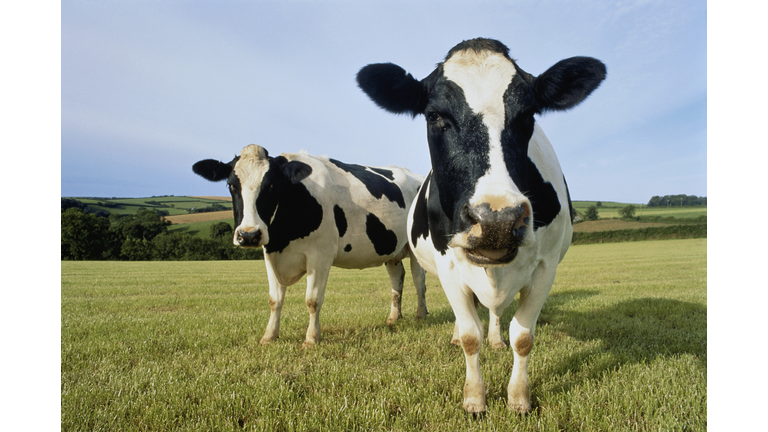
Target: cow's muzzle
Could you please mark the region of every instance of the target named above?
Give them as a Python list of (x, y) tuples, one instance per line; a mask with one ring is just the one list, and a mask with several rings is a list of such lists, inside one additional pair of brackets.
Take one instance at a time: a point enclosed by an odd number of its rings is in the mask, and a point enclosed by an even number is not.
[(262, 246), (261, 242), (263, 237), (261, 229), (255, 228), (237, 228), (234, 241), (234, 244), (243, 247), (257, 247)]
[(471, 207), (467, 206), (465, 216), (471, 227), (466, 239), (465, 253), (468, 260), (474, 264), (484, 266), (504, 265), (512, 261), (517, 255), (519, 246), (524, 245), (531, 217), (530, 205), (526, 203), (494, 210), (487, 202), (477, 206)]

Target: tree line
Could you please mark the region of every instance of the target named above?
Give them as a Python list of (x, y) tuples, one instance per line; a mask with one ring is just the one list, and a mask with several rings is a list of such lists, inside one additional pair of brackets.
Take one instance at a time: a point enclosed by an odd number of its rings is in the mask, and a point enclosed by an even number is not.
[(263, 259), (263, 252), (259, 249), (245, 249), (234, 246), (232, 243), (233, 227), (224, 221), (212, 224), (208, 238), (203, 238), (184, 233), (168, 232), (169, 221), (165, 221), (156, 211), (141, 209), (134, 215), (109, 214), (103, 210), (95, 213), (88, 212), (86, 205), (70, 199), (62, 199), (61, 226), (61, 260), (223, 260), (246, 259)]
[(698, 197), (694, 195), (688, 195), (680, 194), (677, 195), (653, 196), (648, 203), (647, 206), (651, 207), (654, 206), (682, 206), (707, 205), (707, 197)]

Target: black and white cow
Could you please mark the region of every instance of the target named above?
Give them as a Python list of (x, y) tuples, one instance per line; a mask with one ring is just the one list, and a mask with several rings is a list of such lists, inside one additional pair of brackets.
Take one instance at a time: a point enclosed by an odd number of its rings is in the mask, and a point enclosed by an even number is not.
[(414, 254), (427, 271), (438, 276), (455, 314), (459, 340), (465, 354), (466, 372), (463, 407), (471, 413), (486, 410), (485, 389), (480, 370), (479, 352), (483, 339), (482, 327), (473, 299), (475, 295), (491, 312), (492, 324), (520, 293), (519, 306), (509, 328), (510, 340), (514, 353), (514, 364), (508, 388), (509, 408), (525, 413), (531, 410), (527, 370), (528, 357), (533, 344), (536, 321), (554, 280), (557, 266), (566, 253), (572, 238), (571, 203), (565, 180), (552, 147), (533, 117), (541, 112), (568, 110), (583, 101), (606, 77), (605, 65), (594, 58), (578, 57), (562, 60), (537, 77), (524, 72), (509, 55), (507, 47), (496, 40), (474, 39), (456, 45), (429, 76), (419, 82), (395, 64), (371, 64), (361, 69), (357, 77), (359, 87), (379, 106), (391, 112), (425, 116), (432, 169), (422, 186), (409, 215), (409, 241)]
[[(331, 266), (353, 269), (366, 268), (385, 264), (390, 277), (392, 291), (389, 324), (401, 317), (400, 305), (405, 271), (401, 260), (409, 255), (406, 228), (407, 214), (423, 179), (404, 168), (392, 167), (370, 167), (343, 163), (337, 160), (300, 153), (282, 154), (273, 158), (261, 146), (249, 145), (229, 163), (208, 159), (195, 163), (192, 171), (210, 181), (226, 180), (232, 197), (235, 222), (234, 244), (244, 247), (263, 247), (269, 283), (270, 318), (261, 343), (267, 343), (279, 337), (279, 323), (286, 287), (294, 284), (307, 274), (306, 302), (310, 318), (304, 346), (311, 346), (320, 340), (319, 316)], [(418, 298), (417, 320), (427, 315), (425, 300), (425, 273), (415, 258), (411, 260), (411, 271)]]

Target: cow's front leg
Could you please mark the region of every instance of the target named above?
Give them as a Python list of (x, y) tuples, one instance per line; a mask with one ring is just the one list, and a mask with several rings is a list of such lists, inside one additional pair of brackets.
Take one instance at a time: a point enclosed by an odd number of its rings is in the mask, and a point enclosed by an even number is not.
[(386, 321), (389, 326), (402, 317), (401, 310), (401, 302), (405, 275), (405, 271), (402, 260), (392, 260), (387, 262), (386, 263), (386, 268), (390, 278), (391, 286), (391, 305), (390, 314)]
[(321, 339), (320, 326), (320, 312), (324, 299), (324, 294), (330, 270), (330, 265), (315, 268), (307, 273), (307, 287), (305, 299), (309, 314), (309, 323), (303, 348), (307, 348), (311, 347)]
[(522, 413), (527, 413), (531, 411), (530, 393), (527, 369), (528, 360), (534, 341), (536, 321), (551, 288), (554, 277), (554, 265), (551, 272), (544, 271), (545, 267), (541, 265), (533, 275), (532, 282), (529, 286), (520, 291), (519, 305), (515, 315), (510, 324), (510, 341), (514, 354), (514, 364), (508, 388), (508, 403), (511, 410)]
[(463, 407), (467, 412), (478, 413), (486, 410), (485, 386), (481, 374), (479, 353), (483, 340), (483, 328), (477, 312), (472, 293), (466, 294), (462, 290), (449, 288), (445, 290), (456, 317), (457, 337), (460, 345), (464, 351), (466, 366), (466, 375), (463, 393)]
[(267, 263), (267, 270), (269, 285), (269, 295), (270, 315), (268, 323), (263, 336), (260, 341), (260, 344), (266, 344), (275, 340), (279, 337), (280, 319), (281, 311), (283, 306), (286, 290), (286, 286), (279, 283), (271, 266)]

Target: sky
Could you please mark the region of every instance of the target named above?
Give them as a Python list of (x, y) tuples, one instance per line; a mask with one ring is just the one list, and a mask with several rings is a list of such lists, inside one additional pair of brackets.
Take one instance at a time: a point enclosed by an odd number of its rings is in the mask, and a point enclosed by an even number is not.
[(224, 183), (211, 183), (193, 174), (191, 165), (207, 157), (228, 162), (247, 144), (260, 144), (273, 155), (301, 151), (363, 165), (400, 165), (424, 176), (430, 168), (424, 118), (390, 114), (375, 106), (355, 84), (356, 71), (370, 63), (393, 62), (422, 80), (454, 45), (468, 38), (487, 37), (502, 41), (523, 70), (537, 76), (560, 60), (574, 56), (593, 56), (607, 64), (607, 79), (586, 101), (568, 112), (548, 113), (537, 118), (557, 153), (573, 199), (647, 203), (653, 195), (707, 195), (707, 3), (700, 1), (428, 1), (173, 1), (100, 1), (61, 1), (61, 197), (142, 197), (166, 195), (229, 195)]

